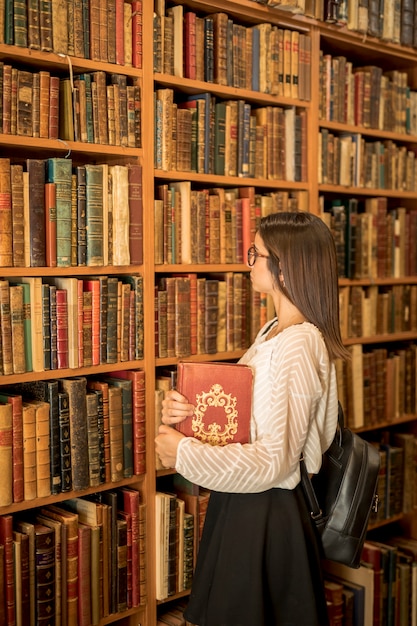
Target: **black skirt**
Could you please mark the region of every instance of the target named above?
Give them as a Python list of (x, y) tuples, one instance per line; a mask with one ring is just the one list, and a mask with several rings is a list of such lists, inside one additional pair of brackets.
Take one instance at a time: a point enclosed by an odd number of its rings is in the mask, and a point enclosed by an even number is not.
[(299, 485), (295, 490), (272, 489), (265, 492), (253, 494), (236, 494), (212, 492), (207, 512), (190, 599), (185, 614), (187, 620), (198, 626), (327, 626), (328, 622), (318, 541)]

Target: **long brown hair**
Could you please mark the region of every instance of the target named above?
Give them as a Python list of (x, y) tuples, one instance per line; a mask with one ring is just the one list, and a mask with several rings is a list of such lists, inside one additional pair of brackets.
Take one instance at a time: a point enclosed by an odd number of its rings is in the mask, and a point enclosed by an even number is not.
[(258, 232), (269, 254), (268, 266), (275, 280), (277, 287), (295, 305), (308, 321), (314, 324), (322, 333), (331, 361), (338, 358), (349, 359), (349, 352), (343, 345), (340, 332), (338, 282), (337, 260), (334, 240), (329, 229), (319, 217), (307, 212), (281, 212), (268, 215), (261, 219)]

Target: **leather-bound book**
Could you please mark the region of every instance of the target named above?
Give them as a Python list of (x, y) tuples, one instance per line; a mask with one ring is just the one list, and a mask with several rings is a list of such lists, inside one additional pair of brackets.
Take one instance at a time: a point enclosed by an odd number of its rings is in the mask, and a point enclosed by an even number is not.
[(12, 407), (10, 403), (4, 404), (0, 404), (0, 468), (2, 479), (0, 486), (0, 506), (7, 506), (11, 504), (13, 500), (12, 479), (12, 470), (13, 466), (12, 457), (13, 428), (12, 421)]
[(10, 303), (10, 288), (8, 280), (0, 279), (0, 313), (1, 335), (3, 374), (8, 375), (13, 373), (12, 337)]
[(52, 51), (52, 0), (41, 0), (39, 9), (40, 17), (40, 47), (42, 51)]
[(111, 482), (117, 482), (123, 479), (123, 435), (122, 412), (122, 389), (110, 384), (108, 385), (109, 411), (109, 428), (110, 466)]
[(98, 401), (97, 394), (87, 392), (86, 396), (87, 414), (88, 453), (89, 467), (89, 476), (90, 486), (98, 486), (100, 483), (100, 453), (99, 442), (98, 419)]
[(89, 390), (94, 391), (98, 394), (99, 398), (98, 402), (100, 411), (99, 416), (100, 458), (100, 469), (101, 483), (110, 482), (111, 478), (110, 467), (110, 447), (109, 412), (109, 396), (108, 383), (100, 381), (88, 379), (87, 385)]
[(2, 515), (0, 518), (0, 545), (4, 545), (4, 578), (5, 600), (6, 624), (14, 624), (16, 612), (15, 599), (14, 563), (13, 560), (13, 515)]
[(0, 266), (13, 266), (12, 235), (12, 199), (11, 166), (9, 158), (0, 158), (0, 201), (2, 206), (0, 231), (1, 235), (0, 242)]
[(22, 396), (8, 391), (3, 391), (0, 395), (0, 402), (11, 404), (12, 408), (13, 432), (13, 492), (13, 502), (19, 502), (23, 501), (24, 490), (23, 483), (23, 435)]
[(49, 267), (56, 267), (57, 263), (57, 234), (56, 195), (56, 187), (55, 183), (46, 183), (44, 188), (45, 194), (45, 264)]
[(56, 184), (56, 189), (57, 233), (57, 267), (69, 267), (71, 260), (71, 187), (72, 165), (71, 159), (57, 158), (50, 158), (47, 162), (47, 182), (51, 182)]
[(46, 266), (45, 251), (45, 163), (44, 159), (27, 159), (26, 164), (27, 170), (29, 174), (29, 204), (30, 226), (30, 263), (31, 267), (42, 267)]
[(122, 507), (125, 512), (131, 515), (131, 572), (132, 594), (132, 606), (138, 606), (140, 601), (139, 572), (139, 518), (140, 492), (134, 489), (128, 488), (122, 488), (121, 493), (123, 500), (123, 505)]
[(13, 531), (13, 541), (15, 572), (15, 589), (16, 611), (16, 624), (23, 624), (29, 614), (30, 608), (30, 594), (29, 567), (29, 537), (25, 534), (18, 531)]
[(127, 609), (127, 590), (128, 574), (127, 551), (127, 521), (119, 517), (116, 521), (117, 529), (117, 544), (116, 548), (117, 552), (117, 565), (116, 574), (117, 596), (117, 611), (121, 612)]
[(58, 404), (58, 417), (59, 439), (59, 444), (61, 467), (61, 491), (64, 492), (72, 490), (72, 472), (71, 449), (71, 437), (69, 415), (69, 396), (67, 392), (62, 391), (58, 391), (58, 396), (57, 400)]
[(145, 472), (146, 468), (146, 459), (145, 455), (146, 449), (146, 441), (145, 437), (146, 433), (145, 406), (145, 374), (143, 370), (138, 369), (136, 370), (122, 370), (111, 372), (111, 377), (116, 378), (127, 379), (132, 381), (132, 412), (133, 450), (133, 474), (138, 475)]
[[(24, 232), (23, 213), (24, 209), (23, 188), (23, 166), (18, 164), (12, 164), (10, 167), (11, 189), (11, 202), (12, 224), (12, 240), (13, 244), (12, 259), (12, 263), (13, 267), (24, 267)], [(2, 246), (4, 245), (3, 234), (2, 235)], [(2, 169), (0, 160), (0, 170)]]
[(86, 416), (86, 379), (83, 377), (74, 377), (76, 378), (61, 379), (62, 389), (68, 393), (69, 397), (69, 410), (71, 441), (71, 451), (72, 473), (73, 489), (76, 490), (86, 489), (89, 485), (88, 456), (87, 421)]
[(143, 263), (143, 217), (142, 194), (142, 169), (140, 164), (130, 164), (128, 167), (128, 184), (129, 212), (130, 216), (129, 225), (129, 240), (130, 262), (133, 265), (138, 265)]
[(55, 76), (51, 76), (50, 79), (49, 120), (48, 119), (49, 127), (49, 139), (58, 139), (59, 114), (59, 91), (60, 81), (59, 77)]
[(142, 68), (142, 7), (143, 9), (142, 0), (133, 0), (132, 5), (132, 63), (133, 67), (140, 69)]
[(36, 596), (36, 622), (38, 626), (48, 626), (53, 623), (56, 611), (55, 600), (55, 534), (54, 530), (42, 524), (35, 523), (35, 574)]
[(37, 497), (37, 478), (36, 455), (36, 413), (35, 406), (30, 402), (22, 402), (23, 420), (23, 468), (24, 490), (24, 501), (31, 500)]
[(214, 445), (224, 445), (230, 443), (248, 443), (250, 436), (250, 425), (253, 373), (250, 367), (240, 364), (213, 362), (202, 363), (182, 361), (178, 363), (177, 376), (177, 388), (195, 407), (194, 415), (177, 425), (178, 430), (184, 434)]
[(113, 377), (106, 377), (105, 380), (110, 385), (121, 389), (122, 399), (122, 422), (123, 444), (123, 477), (126, 478), (133, 476), (133, 433), (132, 429), (133, 413), (133, 405), (132, 380)]
[(63, 614), (63, 621), (66, 621), (67, 626), (78, 626), (78, 515), (55, 505), (50, 505), (47, 507), (43, 507), (40, 511), (41, 515), (61, 523), (62, 527), (61, 545), (62, 549), (62, 579), (65, 584), (62, 589), (62, 611), (66, 613), (65, 618)]
[(78, 611), (78, 626), (89, 626), (92, 624), (91, 605), (91, 575), (90, 571), (91, 563), (91, 527), (80, 522), (78, 525)]
[(32, 72), (18, 70), (17, 95), (17, 134), (23, 136), (32, 136), (32, 118), (33, 96), (33, 76)]
[(11, 343), (13, 370), (13, 374), (20, 374), (26, 372), (25, 346), (24, 325), (23, 285), (10, 285), (10, 306), (11, 328)]
[(57, 315), (56, 319), (57, 323), (57, 369), (68, 368), (69, 364), (68, 358), (69, 350), (68, 327), (68, 312), (67, 291), (64, 289), (56, 289), (56, 311)]

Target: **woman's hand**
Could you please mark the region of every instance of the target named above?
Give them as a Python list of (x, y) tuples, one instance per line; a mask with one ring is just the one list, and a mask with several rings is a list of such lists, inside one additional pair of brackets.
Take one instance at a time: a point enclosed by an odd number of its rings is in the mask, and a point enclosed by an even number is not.
[(194, 410), (194, 406), (188, 402), (186, 398), (176, 390), (171, 390), (166, 392), (164, 400), (162, 402), (162, 420), (163, 424), (171, 425), (179, 423), (188, 417), (192, 417)]
[(155, 449), (160, 458), (162, 465), (167, 468), (175, 468), (176, 462), (177, 450), (179, 442), (185, 436), (174, 428), (166, 425), (161, 425), (159, 428), (159, 433), (155, 439)]
[(179, 441), (185, 436), (171, 426), (183, 421), (183, 420), (192, 416), (194, 411), (193, 405), (189, 403), (185, 397), (175, 390), (170, 390), (165, 394), (165, 398), (162, 402), (162, 420), (163, 424), (159, 428), (159, 432), (155, 440), (156, 448), (156, 452), (159, 456), (164, 467), (169, 468), (174, 468), (176, 464), (177, 449)]

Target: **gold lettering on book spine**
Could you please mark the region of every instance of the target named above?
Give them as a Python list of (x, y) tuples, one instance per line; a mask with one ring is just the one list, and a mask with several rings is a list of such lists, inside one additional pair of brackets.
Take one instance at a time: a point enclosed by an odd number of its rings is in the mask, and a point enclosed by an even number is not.
[[(192, 422), (192, 428), (196, 438), (205, 443), (209, 443), (212, 445), (224, 445), (232, 441), (234, 436), (237, 432), (238, 426), (237, 418), (239, 413), (236, 408), (237, 398), (230, 394), (226, 394), (223, 388), (220, 384), (216, 384), (211, 387), (210, 392), (204, 392), (196, 395), (196, 407)], [(226, 423), (223, 429), (217, 422), (213, 422), (207, 426), (204, 422), (206, 412), (210, 407), (223, 408), (226, 418)]]

